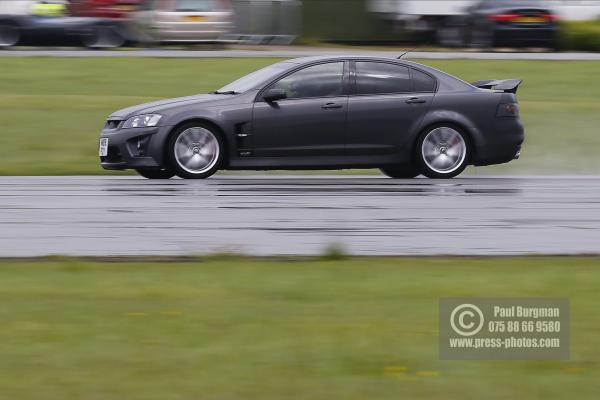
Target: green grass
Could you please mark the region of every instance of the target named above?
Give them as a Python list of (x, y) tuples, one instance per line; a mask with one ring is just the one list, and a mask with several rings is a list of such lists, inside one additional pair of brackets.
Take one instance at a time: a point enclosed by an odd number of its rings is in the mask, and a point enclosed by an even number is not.
[[(62, 58), (1, 58), (0, 63), (0, 123), (2, 127), (2, 145), (0, 149), (0, 175), (104, 174), (97, 161), (97, 137), (106, 117), (116, 109), (157, 99), (207, 92), (251, 71), (275, 61), (271, 59), (181, 59), (103, 58), (74, 59)], [(522, 159), (505, 166), (477, 169), (489, 173), (599, 173), (600, 159), (596, 154), (600, 144), (597, 126), (600, 121), (600, 82), (595, 78), (600, 62), (446, 60), (425, 62), (469, 81), (481, 79), (521, 77), (526, 80), (519, 93), (522, 106), (522, 116), (526, 126), (527, 140)]]
[[(475, 399), (596, 399), (600, 388), (600, 321), (597, 316), (600, 258), (456, 258), (312, 260), (299, 261), (208, 258), (185, 263), (134, 262), (128, 263), (106, 263), (69, 259), (0, 262), (0, 398), (25, 400), (110, 399), (146, 400), (193, 399), (308, 399), (313, 400), (352, 399)], [(571, 299), (571, 361), (439, 361), (437, 346), (438, 298), (451, 296), (518, 297), (566, 297)]]

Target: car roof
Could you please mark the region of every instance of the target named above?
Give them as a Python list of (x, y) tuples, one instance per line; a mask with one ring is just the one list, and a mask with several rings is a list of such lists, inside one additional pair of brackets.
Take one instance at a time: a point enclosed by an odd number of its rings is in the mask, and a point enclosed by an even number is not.
[(435, 75), (440, 71), (422, 64), (417, 63), (402, 59), (391, 57), (368, 55), (353, 54), (349, 55), (318, 56), (312, 56), (296, 58), (284, 61), (300, 65), (309, 64), (315, 62), (343, 60), (367, 60), (372, 61), (395, 62), (423, 69)]
[(314, 62), (333, 60), (360, 59), (365, 59), (377, 61), (397, 61), (408, 62), (405, 60), (400, 60), (396, 58), (381, 56), (366, 55), (354, 54), (349, 54), (347, 55), (341, 55), (319, 56), (311, 56), (296, 58), (288, 60), (288, 62), (292, 62), (298, 64), (302, 64)]

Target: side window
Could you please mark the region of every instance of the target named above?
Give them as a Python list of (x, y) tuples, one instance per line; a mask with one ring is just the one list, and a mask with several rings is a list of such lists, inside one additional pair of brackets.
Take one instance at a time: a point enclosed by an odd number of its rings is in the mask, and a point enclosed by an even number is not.
[(393, 64), (376, 62), (356, 62), (356, 94), (375, 94), (398, 93), (412, 92), (412, 84), (408, 67)]
[(275, 83), (271, 88), (284, 90), (289, 98), (329, 97), (342, 95), (343, 91), (343, 86), (344, 62), (335, 62), (331, 63), (321, 64), (308, 67), (293, 73)]
[(414, 83), (414, 88), (415, 92), (435, 92), (436, 86), (436, 81), (430, 76), (418, 70), (412, 68), (412, 75)]

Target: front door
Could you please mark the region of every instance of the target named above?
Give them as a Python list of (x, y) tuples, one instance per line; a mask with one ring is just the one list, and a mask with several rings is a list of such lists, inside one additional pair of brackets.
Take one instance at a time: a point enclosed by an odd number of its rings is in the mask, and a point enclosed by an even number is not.
[(260, 100), (255, 103), (253, 121), (254, 155), (258, 157), (301, 157), (324, 156), (340, 156), (344, 154), (345, 128), (348, 105), (348, 97), (345, 92), (344, 78), (346, 62), (340, 61), (313, 65), (294, 72), (274, 83), (267, 89), (280, 89), (285, 91), (287, 98), (273, 102)]

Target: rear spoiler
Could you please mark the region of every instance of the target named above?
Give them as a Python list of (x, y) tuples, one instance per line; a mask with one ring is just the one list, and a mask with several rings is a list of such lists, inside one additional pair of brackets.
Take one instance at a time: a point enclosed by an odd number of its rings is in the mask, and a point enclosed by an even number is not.
[(516, 93), (519, 86), (523, 81), (520, 79), (508, 79), (506, 80), (485, 80), (479, 81), (472, 83), (472, 85), (479, 88), (486, 89), (500, 90), (506, 93)]

